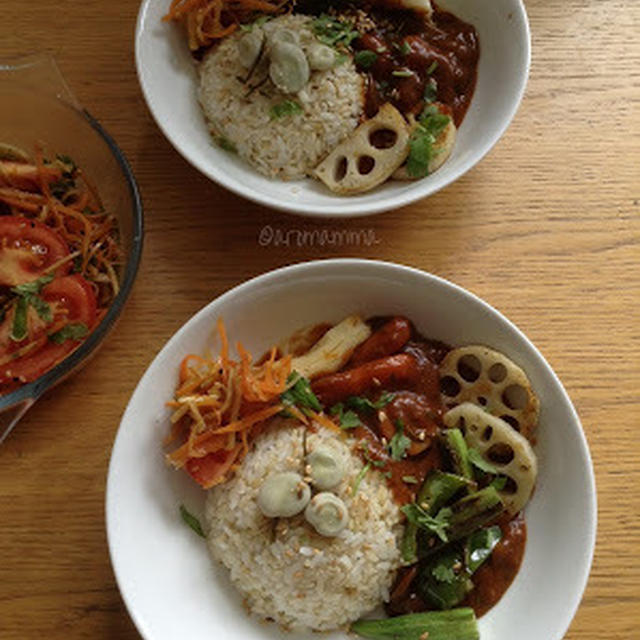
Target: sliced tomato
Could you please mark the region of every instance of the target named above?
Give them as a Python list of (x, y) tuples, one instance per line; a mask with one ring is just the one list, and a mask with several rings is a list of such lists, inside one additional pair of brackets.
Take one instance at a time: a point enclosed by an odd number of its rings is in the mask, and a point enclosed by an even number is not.
[[(0, 385), (17, 385), (35, 380), (58, 363), (79, 345), (83, 341), (68, 339), (58, 345), (47, 338), (48, 327), (44, 326), (30, 333), (27, 339), (17, 344), (3, 340), (4, 344), (0, 345), (0, 357), (3, 361), (6, 356), (20, 348), (23, 343), (35, 342), (39, 346), (23, 356), (0, 365)], [(96, 296), (92, 287), (80, 274), (55, 279), (42, 290), (41, 297), (50, 304), (53, 314), (53, 324), (58, 324), (62, 318), (69, 323), (82, 323), (91, 331), (94, 327), (97, 314)], [(9, 325), (12, 321), (12, 314), (8, 314), (0, 329), (0, 336), (8, 336), (11, 329)]]
[[(41, 222), (20, 216), (1, 216), (0, 221), (0, 285), (14, 286), (37, 279), (49, 267), (63, 258), (69, 255), (69, 249), (64, 239), (53, 229)], [(72, 266), (70, 260), (59, 267), (55, 272), (57, 276), (67, 275)]]
[(234, 448), (229, 450), (224, 449), (210, 453), (201, 458), (192, 458), (185, 463), (185, 469), (190, 476), (200, 485), (205, 488), (210, 488), (222, 480), (229, 469), (240, 453), (241, 446), (239, 445)]

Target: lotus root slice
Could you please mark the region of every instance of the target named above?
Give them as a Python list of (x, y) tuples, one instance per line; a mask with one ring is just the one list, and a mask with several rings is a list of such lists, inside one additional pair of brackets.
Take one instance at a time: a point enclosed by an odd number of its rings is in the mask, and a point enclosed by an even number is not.
[(450, 428), (459, 428), (463, 433), (467, 444), (478, 451), (486, 461), (492, 464), (501, 476), (505, 476), (507, 480), (506, 486), (498, 491), (508, 512), (513, 515), (521, 511), (529, 499), (533, 490), (537, 476), (537, 459), (527, 439), (513, 429), (508, 423), (488, 413), (476, 405), (466, 402), (447, 412), (443, 419), (446, 426)]
[(454, 349), (447, 354), (440, 366), (441, 392), (444, 407), (453, 407), (464, 402), (471, 402), (482, 407), (485, 411), (504, 420), (530, 441), (538, 421), (539, 402), (524, 371), (517, 365), (501, 353), (480, 345), (471, 345)]
[(392, 104), (386, 103), (380, 108), (377, 115), (358, 126), (349, 137), (337, 146), (314, 170), (314, 175), (328, 186), (334, 192), (345, 195), (351, 195), (368, 191), (386, 181), (404, 161), (408, 154), (410, 128), (400, 112)]

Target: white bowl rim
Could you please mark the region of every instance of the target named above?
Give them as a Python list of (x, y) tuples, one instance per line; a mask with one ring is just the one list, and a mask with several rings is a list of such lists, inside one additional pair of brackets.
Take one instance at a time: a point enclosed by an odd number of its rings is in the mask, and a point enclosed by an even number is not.
[(297, 203), (289, 205), (286, 199), (281, 200), (270, 195), (252, 190), (247, 190), (239, 179), (229, 177), (218, 170), (217, 165), (195, 159), (183, 148), (178, 137), (167, 127), (155, 108), (150, 89), (146, 82), (143, 70), (141, 41), (144, 34), (144, 20), (146, 8), (152, 3), (159, 0), (142, 0), (136, 21), (135, 40), (135, 57), (138, 80), (148, 108), (153, 118), (165, 137), (179, 154), (192, 166), (214, 182), (239, 196), (258, 204), (296, 215), (308, 217), (333, 218), (352, 218), (375, 214), (397, 209), (410, 204), (434, 194), (450, 185), (469, 171), (489, 153), (502, 137), (516, 115), (526, 89), (531, 65), (531, 32), (527, 13), (523, 0), (515, 0), (525, 33), (524, 44), (525, 64), (509, 110), (501, 125), (483, 146), (478, 154), (461, 164), (458, 170), (436, 187), (422, 181), (417, 181), (412, 189), (403, 193), (367, 203), (352, 202), (345, 196), (339, 203), (325, 204)]
[(293, 277), (320, 269), (369, 269), (392, 270), (428, 280), (449, 288), (459, 295), (466, 297), (512, 329), (519, 339), (524, 342), (536, 357), (547, 375), (552, 379), (569, 409), (577, 433), (580, 450), (587, 473), (588, 509), (589, 513), (585, 514), (589, 527), (583, 534), (586, 544), (586, 556), (578, 582), (578, 586), (567, 605), (564, 618), (558, 625), (563, 630), (558, 639), (564, 637), (579, 607), (586, 588), (594, 556), (597, 527), (597, 494), (592, 460), (588, 444), (579, 416), (561, 381), (538, 349), (518, 327), (498, 310), (470, 291), (444, 278), (420, 269), (388, 261), (353, 258), (330, 258), (297, 263), (272, 270), (254, 277), (233, 287), (208, 303), (188, 319), (163, 346), (146, 369), (129, 400), (118, 429), (110, 457), (105, 494), (105, 520), (109, 555), (121, 596), (139, 633), (148, 640), (152, 640), (152, 636), (146, 632), (144, 620), (138, 614), (129, 594), (122, 589), (123, 581), (122, 572), (118, 564), (110, 533), (111, 487), (114, 481), (112, 469), (122, 438), (121, 426), (126, 420), (136, 397), (149, 371), (165, 350), (169, 350), (174, 343), (180, 342), (191, 326), (210, 313), (210, 307), (223, 305), (226, 300), (256, 287), (265, 286), (286, 276)]

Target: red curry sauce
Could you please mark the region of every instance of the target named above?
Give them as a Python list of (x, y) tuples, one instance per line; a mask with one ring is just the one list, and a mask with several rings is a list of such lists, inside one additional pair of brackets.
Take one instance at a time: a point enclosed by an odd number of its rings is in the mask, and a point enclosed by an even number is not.
[(430, 22), (421, 14), (413, 11), (398, 9), (390, 11), (373, 8), (366, 10), (377, 27), (368, 31), (355, 41), (354, 45), (357, 50), (372, 52), (369, 58), (361, 56), (364, 64), (358, 64), (359, 59), (356, 53), (356, 62), (361, 70), (365, 67), (368, 71), (365, 106), (366, 115), (371, 118), (383, 103), (390, 101), (405, 115), (420, 113), (427, 102), (439, 101), (451, 114), (457, 127), (462, 123), (475, 89), (479, 56), (479, 45), (476, 28), (434, 5), (434, 11)]

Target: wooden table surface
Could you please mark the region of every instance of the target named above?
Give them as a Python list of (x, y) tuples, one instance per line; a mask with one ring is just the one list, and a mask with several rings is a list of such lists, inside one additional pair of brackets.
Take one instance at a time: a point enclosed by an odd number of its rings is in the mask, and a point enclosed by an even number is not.
[[(475, 292), (513, 320), (541, 350), (564, 383), (580, 415), (590, 445), (597, 479), (599, 510), (598, 540), (593, 567), (583, 602), (565, 638), (572, 640), (628, 640), (639, 637), (640, 619), (640, 288), (640, 4), (635, 0), (527, 0), (533, 38), (533, 65), (526, 95), (512, 126), (490, 155), (455, 184), (427, 200), (390, 213), (346, 222), (316, 222), (275, 212), (247, 202), (208, 181), (186, 163), (165, 140), (148, 113), (134, 72), (133, 39), (137, 1), (71, 2), (4, 0), (0, 36), (3, 41), (13, 37), (53, 53), (75, 94), (117, 140), (133, 166), (143, 197), (147, 219), (143, 260), (135, 288), (119, 324), (90, 366), (36, 403), (0, 450), (0, 639), (138, 638), (117, 590), (108, 555), (104, 518), (104, 492), (110, 451), (123, 410), (138, 379), (170, 335), (207, 302), (245, 279), (286, 264), (323, 257), (354, 256), (396, 261), (431, 271)], [(277, 230), (371, 230), (377, 242), (370, 246), (260, 246), (259, 237), (266, 224)]]

